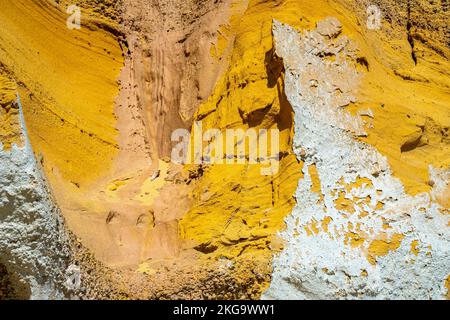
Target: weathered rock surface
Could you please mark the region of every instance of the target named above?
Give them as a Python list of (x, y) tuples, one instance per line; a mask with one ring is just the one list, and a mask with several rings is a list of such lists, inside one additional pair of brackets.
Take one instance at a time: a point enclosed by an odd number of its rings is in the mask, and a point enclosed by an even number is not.
[(296, 192), (297, 204), (292, 213), (286, 220), (287, 229), (281, 233), (286, 245), (282, 253), (273, 260), (274, 271), (271, 286), (264, 296), (268, 298), (291, 299), (444, 299), (447, 293), (446, 282), (450, 268), (450, 231), (448, 227), (450, 218), (445, 209), (436, 200), (442, 185), (448, 185), (449, 170), (436, 170), (430, 167), (430, 180), (435, 182), (434, 192), (411, 196), (405, 193), (402, 183), (392, 175), (392, 171), (386, 159), (372, 146), (356, 140), (356, 136), (360, 134), (362, 121), (342, 108), (357, 100), (354, 95), (363, 73), (356, 70), (358, 51), (345, 35), (338, 36), (340, 30), (338, 21), (333, 17), (319, 23), (317, 30), (300, 32), (275, 20), (273, 29), (276, 54), (283, 59), (286, 71), (286, 95), (294, 110), (295, 127), (294, 150), (299, 160), (304, 162), (303, 175)]
[[(6, 237), (0, 239), (0, 297), (74, 297), (108, 299), (232, 298), (257, 299), (271, 286), (264, 297), (287, 298), (443, 298), (448, 270), (448, 228), (450, 143), (448, 5), (446, 1), (410, 0), (317, 0), (313, 1), (271, 0), (77, 0), (81, 13), (81, 30), (69, 30), (66, 25), (68, 0), (3, 0), (0, 12), (0, 72), (8, 77), (0, 80), (0, 174), (0, 229)], [(192, 121), (201, 121), (204, 129), (280, 129), (280, 170), (275, 176), (262, 176), (260, 165), (226, 165), (176, 166), (169, 164), (172, 130), (192, 127)], [(25, 106), (25, 118), (38, 167), (28, 146), (24, 147), (15, 97), (18, 90)], [(381, 12), (379, 29), (367, 28), (368, 5), (377, 5)], [(68, 287), (81, 285), (82, 293), (64, 292), (63, 283), (79, 271), (81, 276)], [(51, 199), (39, 172), (41, 166), (57, 201)], [(65, 220), (69, 242), (64, 238), (56, 202)], [(273, 18), (282, 23), (272, 30)]]
[(0, 298), (41, 299), (60, 299), (65, 298), (70, 289), (65, 287), (66, 279), (66, 271), (70, 262), (70, 250), (68, 244), (68, 239), (59, 210), (54, 203), (31, 148), (22, 119), (21, 138), (24, 142), (22, 147), (15, 143), (8, 152), (0, 142), (0, 267), (4, 270), (0, 276), (3, 282), (7, 282), (9, 286), (0, 289)]

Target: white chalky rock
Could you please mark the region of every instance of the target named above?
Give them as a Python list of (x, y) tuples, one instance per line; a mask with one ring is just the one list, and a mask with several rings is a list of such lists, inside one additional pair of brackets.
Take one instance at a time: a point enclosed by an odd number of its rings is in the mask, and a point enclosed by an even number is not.
[(14, 281), (13, 286), (16, 291), (12, 298), (31, 299), (63, 299), (66, 295), (63, 288), (65, 279), (65, 271), (69, 263), (70, 252), (68, 244), (68, 240), (59, 211), (53, 202), (49, 191), (36, 162), (27, 137), (26, 130), (22, 116), (22, 137), (26, 142), (24, 147), (13, 146), (11, 150), (6, 151), (0, 142), (0, 264), (6, 267), (9, 279)]
[[(400, 181), (393, 176), (387, 160), (373, 146), (357, 141), (354, 137), (364, 132), (361, 120), (348, 114), (342, 107), (356, 100), (354, 96), (362, 75), (356, 68), (358, 52), (347, 37), (336, 33), (339, 28), (334, 19), (328, 19), (320, 25), (321, 33), (314, 31), (299, 32), (274, 20), (273, 31), (276, 54), (283, 59), (285, 67), (285, 91), (295, 113), (295, 127), (294, 150), (298, 158), (304, 162), (304, 178), (300, 179), (296, 195), (297, 205), (286, 219), (287, 229), (280, 234), (285, 241), (285, 248), (273, 261), (274, 270), (272, 284), (262, 298), (269, 299), (444, 299), (446, 294), (445, 281), (450, 272), (450, 247), (449, 216), (443, 213), (443, 208), (433, 200), (449, 175), (433, 169), (431, 173), (437, 181), (432, 195), (421, 194), (414, 197), (406, 194)], [(315, 165), (320, 181), (320, 192), (312, 192), (313, 180), (309, 171)], [(349, 207), (337, 208), (342, 199), (350, 203)], [(331, 30), (332, 36), (322, 30)], [(356, 184), (357, 180), (365, 183)]]

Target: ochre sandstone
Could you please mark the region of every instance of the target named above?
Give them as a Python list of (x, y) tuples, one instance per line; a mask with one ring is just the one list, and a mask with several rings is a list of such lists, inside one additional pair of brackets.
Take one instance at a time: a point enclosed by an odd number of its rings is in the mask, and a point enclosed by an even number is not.
[[(168, 1), (122, 0), (0, 0), (0, 298), (98, 299), (406, 299), (449, 299), (450, 258), (449, 247), (450, 169), (450, 51), (448, 2), (444, 1), (407, 0), (172, 0)], [(171, 161), (172, 133), (178, 129), (193, 130), (198, 123), (207, 129), (279, 130), (279, 166), (274, 175), (262, 175), (265, 164), (178, 164)], [(81, 29), (68, 29), (68, 6), (77, 5), (81, 11)], [(374, 5), (382, 11), (379, 29), (369, 28), (367, 6)], [(69, 283), (72, 276), (79, 276), (80, 286)], [(15, 241), (15, 230), (23, 236)]]

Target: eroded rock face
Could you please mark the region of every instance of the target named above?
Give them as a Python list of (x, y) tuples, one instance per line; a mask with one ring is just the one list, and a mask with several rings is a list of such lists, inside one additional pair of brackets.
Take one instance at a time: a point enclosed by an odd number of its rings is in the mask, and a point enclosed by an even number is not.
[(303, 177), (300, 181), (296, 193), (297, 204), (292, 213), (286, 220), (287, 228), (281, 235), (287, 245), (282, 253), (273, 260), (274, 272), (271, 286), (264, 296), (268, 298), (287, 299), (368, 299), (443, 299), (446, 294), (445, 284), (450, 267), (449, 217), (442, 206), (437, 202), (443, 185), (448, 184), (448, 171), (430, 168), (431, 180), (436, 180), (434, 192), (411, 196), (406, 194), (401, 181), (394, 177), (388, 161), (372, 146), (357, 140), (357, 136), (363, 133), (362, 121), (343, 108), (356, 100), (355, 93), (363, 73), (356, 68), (359, 54), (352, 42), (343, 35), (339, 36), (339, 24), (333, 17), (320, 22), (316, 30), (299, 33), (287, 25), (274, 21), (273, 30), (276, 54), (283, 59), (286, 71), (286, 94), (294, 110), (295, 116), (294, 150), (299, 160), (304, 162)]
[(0, 142), (0, 275), (2, 287), (0, 298), (9, 298), (32, 299), (64, 299), (69, 290), (64, 287), (66, 270), (70, 259), (70, 251), (67, 237), (60, 214), (51, 197), (28, 141), (22, 120), (21, 140), (25, 141), (24, 146), (13, 145), (9, 151), (4, 149)]
[[(446, 291), (443, 280), (448, 272), (448, 237), (449, 177), (449, 90), (446, 9), (445, 1), (430, 3), (426, 0), (317, 0), (313, 1), (269, 0), (77, 0), (82, 10), (82, 31), (66, 29), (66, 8), (73, 0), (5, 1), (0, 12), (0, 70), (12, 81), (0, 79), (0, 172), (0, 297), (41, 298), (78, 297), (104, 299), (258, 299), (271, 283), (272, 264), (275, 270), (271, 287), (264, 297), (285, 298), (441, 298)], [(261, 176), (258, 166), (173, 166), (166, 161), (171, 149), (170, 135), (175, 128), (190, 128), (193, 121), (202, 121), (203, 129), (280, 129), (280, 170), (276, 176)], [(39, 165), (22, 139), (15, 95), (21, 92), (29, 134)], [(382, 28), (377, 31), (366, 29), (367, 5), (375, 4), (382, 10)], [(70, 231), (68, 243), (57, 211), (39, 171), (41, 163)], [(300, 34), (279, 23), (272, 35), (273, 18), (300, 30), (317, 30)], [(288, 214), (284, 252), (276, 234), (283, 229)], [(15, 81), (17, 88), (1, 89)], [(70, 289), (83, 286), (82, 295)]]
[(119, 99), (126, 109), (139, 113), (145, 126), (145, 138), (149, 155), (152, 160), (169, 157), (171, 153), (171, 135), (173, 130), (190, 127), (197, 107), (210, 95), (221, 72), (221, 63), (211, 56), (211, 45), (216, 41), (218, 28), (229, 21), (231, 0), (209, 1), (159, 1), (125, 0), (122, 4), (123, 29), (129, 45), (129, 55), (126, 60), (125, 73), (129, 69), (129, 76), (122, 79), (122, 94), (125, 99)]

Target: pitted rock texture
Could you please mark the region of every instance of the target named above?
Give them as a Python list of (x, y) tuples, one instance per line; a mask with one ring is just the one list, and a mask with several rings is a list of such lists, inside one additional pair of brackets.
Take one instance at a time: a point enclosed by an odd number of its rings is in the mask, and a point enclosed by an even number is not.
[(22, 120), (22, 139), (27, 141), (23, 148), (14, 144), (10, 150), (6, 151), (0, 142), (0, 276), (4, 285), (0, 294), (0, 298), (9, 298), (32, 299), (60, 299), (65, 298), (68, 291), (64, 286), (66, 269), (70, 260), (70, 251), (67, 237), (60, 214), (50, 195), (26, 136), (26, 131)]
[(271, 285), (264, 298), (294, 299), (444, 299), (447, 292), (445, 285), (450, 269), (450, 239), (448, 211), (436, 201), (448, 182), (448, 170), (430, 168), (431, 180), (435, 180), (433, 192), (411, 196), (406, 194), (400, 181), (394, 177), (387, 160), (372, 146), (356, 140), (360, 120), (348, 113), (344, 107), (355, 100), (355, 93), (364, 71), (357, 71), (358, 50), (345, 35), (339, 35), (338, 22), (333, 18), (329, 18), (319, 24), (316, 30), (299, 33), (287, 25), (274, 21), (273, 30), (276, 54), (283, 59), (286, 72), (286, 94), (295, 112), (294, 152), (304, 164), (303, 171), (304, 177), (300, 180), (296, 194), (297, 204), (292, 213), (286, 220), (287, 228), (281, 235), (286, 244), (284, 250), (273, 261), (274, 272)]

